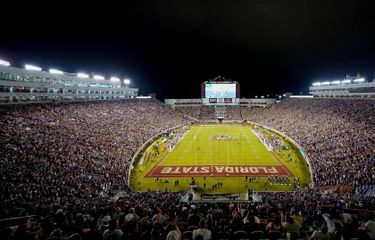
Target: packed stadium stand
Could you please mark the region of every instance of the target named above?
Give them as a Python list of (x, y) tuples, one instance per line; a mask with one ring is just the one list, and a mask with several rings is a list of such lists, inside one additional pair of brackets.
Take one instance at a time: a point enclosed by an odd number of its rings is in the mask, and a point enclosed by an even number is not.
[(193, 118), (199, 120), (201, 116), (202, 107), (200, 106), (179, 106), (174, 108), (176, 112), (180, 113), (184, 116), (188, 116)]
[[(258, 193), (259, 202), (227, 203), (185, 203), (179, 201), (187, 192), (172, 193), (167, 191), (136, 193), (127, 188), (128, 173), (132, 157), (140, 146), (154, 135), (170, 128), (191, 123), (196, 120), (216, 120), (215, 108), (206, 106), (172, 108), (154, 99), (146, 100), (129, 99), (125, 100), (79, 103), (34, 104), (6, 106), (0, 107), (0, 138), (1, 190), (0, 195), (1, 239), (249, 239), (353, 239), (375, 239), (374, 205), (375, 161), (375, 101), (356, 99), (287, 99), (270, 107), (263, 108), (243, 107), (226, 107), (225, 115), (228, 119), (245, 120), (259, 123), (283, 132), (303, 146), (311, 164), (315, 185), (294, 192)], [(115, 184), (126, 193), (115, 201), (112, 189)]]
[(210, 120), (215, 119), (217, 118), (215, 110), (215, 107), (213, 106), (203, 106), (201, 107), (200, 120), (204, 121), (205, 120)]
[(375, 101), (371, 100), (327, 99), (289, 99), (267, 109), (250, 109), (247, 115), (247, 119), (270, 127), (281, 131), (295, 140), (303, 146), (308, 154), (313, 170), (315, 184), (319, 186), (330, 186), (345, 185), (355, 187), (370, 183), (375, 183), (375, 170), (374, 166), (375, 158), (375, 130), (374, 126), (375, 122)]
[[(229, 120), (241, 120), (243, 119), (242, 114), (242, 108), (244, 107), (236, 106), (228, 106), (230, 107), (226, 107), (225, 112), (226, 110), (226, 119)], [(245, 106), (244, 108), (246, 108)]]

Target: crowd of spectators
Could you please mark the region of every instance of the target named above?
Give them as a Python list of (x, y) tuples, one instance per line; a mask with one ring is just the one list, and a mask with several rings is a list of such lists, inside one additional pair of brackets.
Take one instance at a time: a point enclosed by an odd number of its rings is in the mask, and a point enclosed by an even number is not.
[(277, 104), (267, 108), (241, 108), (244, 119), (252, 121), (272, 128), (281, 131), (293, 139), (304, 148), (312, 167), (314, 181), (317, 186), (329, 186), (346, 185), (356, 187), (375, 183), (375, 102), (372, 100), (350, 99), (287, 99)]
[(199, 120), (201, 116), (201, 106), (199, 105), (197, 106), (182, 106), (174, 107), (174, 110), (178, 113), (183, 115), (184, 116), (192, 117), (194, 119)]
[(189, 121), (156, 100), (127, 100), (129, 101), (36, 105), (17, 105), (1, 108), (0, 134), (1, 138), (0, 160), (1, 168), (0, 216), (18, 215), (13, 211), (21, 211), (13, 207), (21, 207), (24, 211), (48, 208), (50, 204), (55, 203), (75, 205), (84, 204), (87, 200), (105, 198), (108, 191), (112, 185), (127, 186), (129, 168), (132, 157), (141, 145), (150, 138), (166, 129), (187, 123)]
[(316, 189), (304, 189), (297, 192), (271, 193), (259, 193), (262, 202), (222, 203), (192, 203), (180, 202), (181, 197), (186, 193), (153, 192), (135, 193), (130, 192), (115, 202), (102, 201), (85, 208), (72, 209), (68, 206), (54, 205), (41, 218), (36, 216), (22, 219), (14, 229), (6, 228), (0, 231), (0, 239), (77, 239), (151, 239), (155, 240), (204, 239), (336, 239), (375, 239), (374, 202), (363, 202), (358, 198), (353, 198), (348, 194), (326, 194), (317, 192)]
[[(316, 99), (286, 99), (272, 106), (263, 108), (251, 107), (225, 106), (226, 119), (247, 120), (267, 126), (282, 132), (293, 139), (302, 146), (310, 161), (313, 172), (314, 181), (317, 186), (333, 186), (342, 185), (356, 187), (375, 184), (375, 101), (366, 99)], [(189, 116), (189, 111), (196, 117), (200, 109), (200, 120), (215, 119), (214, 107), (205, 106), (201, 107), (186, 107), (183, 115)]]
[[(375, 181), (375, 102), (370, 100), (304, 99), (289, 99), (268, 108), (239, 108), (241, 119), (259, 123), (281, 131), (292, 138), (304, 148), (312, 167), (315, 186), (348, 185), (357, 187), (357, 191), (328, 193), (323, 193), (314, 187), (283, 193), (259, 193), (260, 202), (232, 203), (204, 203), (196, 204), (179, 202), (185, 193), (155, 192), (136, 193), (126, 189), (131, 159), (140, 146), (152, 137), (166, 129), (190, 123), (189, 108), (180, 111), (166, 106), (156, 100), (132, 100), (87, 103), (14, 105), (0, 108), (0, 163), (1, 167), (0, 218), (34, 215), (23, 219), (15, 229), (6, 228), (0, 229), (0, 239), (194, 239), (277, 239), (282, 238), (295, 239), (299, 238), (326, 239), (375, 239), (374, 209), (375, 198), (359, 194), (365, 189), (371, 189)], [(194, 117), (206, 120), (214, 117), (214, 108), (190, 108)], [(115, 201), (110, 190), (113, 185), (120, 186), (127, 194)], [(234, 108), (227, 113), (235, 112)]]

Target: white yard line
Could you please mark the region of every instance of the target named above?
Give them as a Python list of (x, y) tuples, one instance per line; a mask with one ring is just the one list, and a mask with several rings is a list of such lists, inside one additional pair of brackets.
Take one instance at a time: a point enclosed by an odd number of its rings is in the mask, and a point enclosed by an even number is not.
[(212, 138), (213, 136), (211, 135), (212, 127), (209, 132), (209, 138), (208, 142), (209, 142), (210, 155), (211, 169), (213, 165), (213, 153), (212, 142), (213, 142)]
[[(251, 147), (256, 150), (256, 148), (255, 147), (250, 145), (251, 141), (252, 142), (250, 138), (246, 132), (244, 131), (242, 131), (242, 133), (247, 142), (247, 147), (246, 151), (250, 151), (250, 147)], [(251, 165), (250, 164), (249, 161), (248, 163), (249, 159), (248, 157), (246, 160), (247, 165)], [(247, 154), (247, 153), (248, 152), (244, 153)], [(250, 132), (251, 134), (251, 131)]]

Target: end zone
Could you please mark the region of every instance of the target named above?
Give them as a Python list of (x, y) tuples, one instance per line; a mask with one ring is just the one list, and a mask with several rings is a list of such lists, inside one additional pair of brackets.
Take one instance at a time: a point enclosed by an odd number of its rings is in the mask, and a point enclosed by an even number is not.
[(146, 174), (145, 178), (153, 178), (157, 177), (159, 178), (168, 177), (168, 178), (172, 177), (176, 178), (183, 177), (241, 177), (245, 176), (254, 177), (282, 176), (286, 176), (290, 177), (295, 176), (286, 167), (281, 165), (277, 166), (247, 165), (212, 165), (190, 166), (162, 166), (156, 165), (150, 172)]

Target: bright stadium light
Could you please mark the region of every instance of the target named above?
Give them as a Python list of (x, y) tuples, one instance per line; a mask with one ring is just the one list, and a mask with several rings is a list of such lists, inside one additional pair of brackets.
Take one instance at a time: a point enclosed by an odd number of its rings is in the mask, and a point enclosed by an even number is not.
[(110, 80), (112, 82), (120, 82), (120, 79), (116, 77), (111, 77)]
[(340, 81), (336, 80), (337, 81), (333, 81), (330, 83), (336, 85), (340, 84)]
[(351, 83), (351, 80), (349, 79), (345, 79), (347, 80), (342, 80), (341, 82), (342, 84), (346, 84)]
[(321, 85), (330, 85), (330, 82), (328, 81), (324, 81), (326, 82), (321, 82)]
[(54, 74), (62, 75), (65, 73), (63, 71), (51, 68), (50, 70), (49, 68), (49, 73)]
[(77, 73), (77, 77), (80, 78), (89, 78), (89, 75), (84, 73)]
[(352, 81), (358, 83), (365, 82), (365, 78), (357, 78), (359, 79), (355, 79)]
[(130, 85), (130, 80), (128, 79), (124, 79), (124, 84), (128, 85), (129, 83)]
[(315, 86), (320, 86), (322, 84), (320, 82), (316, 82), (311, 85)]
[(6, 66), (10, 66), (10, 62), (0, 59), (0, 65)]
[(105, 78), (103, 76), (99, 75), (94, 75), (93, 78), (97, 80), (104, 80)]
[(40, 71), (43, 70), (39, 67), (32, 65), (26, 64), (25, 67), (26, 70), (36, 71)]

